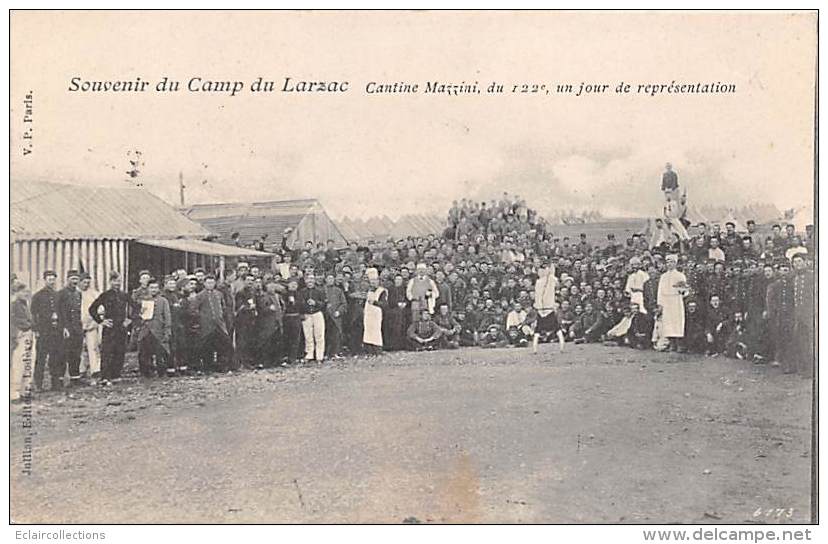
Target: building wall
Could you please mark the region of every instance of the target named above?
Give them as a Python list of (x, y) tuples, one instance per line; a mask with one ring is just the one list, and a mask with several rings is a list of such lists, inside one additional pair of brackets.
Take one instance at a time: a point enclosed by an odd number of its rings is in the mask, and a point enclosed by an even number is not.
[(129, 241), (125, 240), (26, 240), (13, 242), (10, 247), (11, 256), (10, 273), (17, 275), (18, 280), (26, 284), (33, 293), (43, 286), (42, 274), (46, 270), (54, 270), (57, 275), (57, 282), (59, 287), (64, 284), (67, 272), (72, 269), (83, 270), (92, 276), (92, 285), (99, 291), (106, 288), (109, 274), (112, 270), (116, 270), (127, 276)]

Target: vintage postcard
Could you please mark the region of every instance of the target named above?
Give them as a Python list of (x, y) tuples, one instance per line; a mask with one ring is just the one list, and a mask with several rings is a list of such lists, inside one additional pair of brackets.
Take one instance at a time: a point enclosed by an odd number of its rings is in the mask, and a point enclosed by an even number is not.
[[(746, 524), (753, 539), (808, 540), (782, 525), (817, 523), (816, 272), (817, 11), (57, 11), (13, 10), (10, 15), (10, 520), (34, 540), (44, 523), (70, 534), (66, 524)], [(645, 541), (680, 538), (644, 532)]]

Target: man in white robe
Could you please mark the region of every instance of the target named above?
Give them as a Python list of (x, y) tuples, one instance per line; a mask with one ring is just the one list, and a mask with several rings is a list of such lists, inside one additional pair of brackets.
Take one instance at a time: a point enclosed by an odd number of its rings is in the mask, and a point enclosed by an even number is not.
[(380, 285), (378, 273), (375, 268), (369, 268), (366, 272), (370, 286), (366, 294), (363, 317), (363, 325), (364, 329), (363, 338), (363, 342), (370, 351), (379, 352), (383, 349), (382, 327), (383, 309), (387, 302), (388, 295), (386, 289)]
[(637, 257), (630, 258), (630, 263), (633, 268), (633, 272), (628, 276), (624, 291), (629, 296), (631, 301), (639, 305), (639, 311), (646, 314), (647, 312), (644, 304), (643, 291), (644, 285), (649, 279), (649, 274), (645, 271), (641, 269), (641, 260)]
[(663, 210), (664, 219), (669, 231), (677, 235), (681, 241), (687, 241), (690, 237), (686, 229), (680, 220), (686, 213), (686, 205), (682, 204), (680, 200), (677, 200), (668, 195)]
[(558, 306), (556, 297), (559, 281), (555, 274), (555, 267), (551, 263), (541, 267), (538, 271), (538, 278), (535, 284), (534, 305), (538, 317), (533, 340), (533, 352), (536, 352), (541, 335), (555, 334), (559, 341), (560, 351), (563, 351), (565, 339), (556, 315)]
[(685, 318), (684, 297), (687, 291), (687, 280), (685, 275), (676, 269), (678, 260), (677, 255), (671, 254), (666, 257), (667, 270), (660, 277), (658, 286), (657, 301), (662, 310), (661, 323), (663, 335), (670, 340), (671, 350), (678, 350), (678, 340), (684, 337), (684, 322)]

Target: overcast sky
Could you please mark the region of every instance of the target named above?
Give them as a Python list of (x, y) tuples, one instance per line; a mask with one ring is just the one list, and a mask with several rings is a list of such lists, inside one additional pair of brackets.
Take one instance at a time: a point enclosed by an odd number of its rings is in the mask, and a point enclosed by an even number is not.
[[(666, 161), (672, 162), (695, 205), (769, 201), (782, 208), (804, 205), (813, 199), (813, 119), (816, 15), (775, 13), (396, 13), (21, 13), (12, 16), (12, 182), (34, 179), (95, 185), (125, 185), (129, 150), (141, 150), (144, 163), (139, 177), (148, 189), (174, 204), (178, 201), (178, 173), (184, 174), (188, 203), (318, 197), (334, 216), (360, 216), (446, 210), (455, 197), (493, 198), (503, 191), (520, 194), (535, 208), (597, 208), (607, 215), (648, 215), (658, 209), (660, 176)], [(367, 82), (424, 81), (519, 83), (609, 83), (611, 91), (618, 82), (733, 82), (737, 94), (668, 96), (502, 96), (365, 95)], [(349, 80), (351, 92), (339, 95), (169, 93), (71, 93), (66, 90), (73, 76), (88, 80), (177, 79), (184, 85), (190, 77), (250, 82), (259, 75), (280, 85), (283, 78)], [(33, 153), (22, 157), (23, 98), (33, 90)]]

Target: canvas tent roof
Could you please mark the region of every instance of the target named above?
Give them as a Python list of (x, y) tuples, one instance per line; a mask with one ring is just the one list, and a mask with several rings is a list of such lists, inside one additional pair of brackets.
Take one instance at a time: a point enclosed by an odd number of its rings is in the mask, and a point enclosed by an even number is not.
[(809, 207), (801, 207), (793, 210), (793, 213), (786, 214), (786, 218), (785, 221), (790, 224), (794, 225), (796, 232), (801, 233), (805, 232), (805, 226), (814, 224), (814, 217), (813, 210)]

